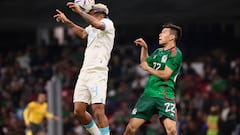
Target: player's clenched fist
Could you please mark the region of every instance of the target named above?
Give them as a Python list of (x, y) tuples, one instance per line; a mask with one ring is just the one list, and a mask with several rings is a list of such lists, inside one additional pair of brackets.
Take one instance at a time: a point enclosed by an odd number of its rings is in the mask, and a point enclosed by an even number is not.
[(133, 42), (137, 45), (141, 45), (139, 46), (143, 47), (147, 49), (148, 47), (146, 43), (142, 38), (139, 38), (137, 39)]

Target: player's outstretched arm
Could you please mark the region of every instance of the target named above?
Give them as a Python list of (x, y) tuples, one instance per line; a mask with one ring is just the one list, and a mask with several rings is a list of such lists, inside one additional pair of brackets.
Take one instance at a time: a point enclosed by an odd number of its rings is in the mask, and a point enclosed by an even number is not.
[(45, 117), (49, 119), (51, 119), (55, 121), (58, 121), (59, 119), (59, 117), (54, 115), (51, 113), (47, 111), (46, 113), (45, 111)]
[(67, 5), (68, 7), (72, 9), (72, 11), (76, 12), (77, 13), (82, 16), (83, 19), (89, 24), (98, 29), (104, 30), (105, 29), (105, 25), (98, 20), (92, 16), (88, 14), (81, 10), (81, 9), (76, 3), (72, 2), (68, 2)]
[(58, 116), (54, 116), (53, 119), (55, 121), (59, 121), (60, 118)]
[(61, 22), (65, 24), (70, 28), (71, 28), (74, 33), (78, 36), (83, 39), (86, 39), (88, 34), (87, 33), (84, 28), (81, 27), (75, 24), (69, 19), (66, 17), (64, 13), (57, 9), (56, 10), (57, 14), (53, 16), (55, 17), (53, 18), (55, 18), (57, 22)]

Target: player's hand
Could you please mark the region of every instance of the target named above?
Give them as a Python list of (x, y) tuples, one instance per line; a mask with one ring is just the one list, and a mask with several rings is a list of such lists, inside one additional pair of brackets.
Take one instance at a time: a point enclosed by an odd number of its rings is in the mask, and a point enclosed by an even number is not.
[(143, 70), (148, 71), (149, 67), (146, 61), (145, 61), (141, 63), (140, 66)]
[(76, 3), (72, 2), (68, 2), (67, 5), (70, 9), (71, 8), (72, 11), (80, 14), (80, 13), (84, 12), (82, 10)]
[(69, 20), (65, 15), (64, 13), (57, 9), (56, 8), (57, 14), (53, 16), (56, 20), (58, 22), (62, 21), (60, 22), (65, 23), (69, 21)]
[(31, 130), (31, 128), (30, 124), (26, 124), (26, 128), (29, 130)]
[(143, 47), (147, 49), (148, 47), (146, 43), (142, 38), (139, 38), (137, 39), (133, 42), (137, 45), (135, 46), (141, 45), (139, 46)]
[(55, 116), (53, 118), (54, 121), (59, 121), (59, 117)]

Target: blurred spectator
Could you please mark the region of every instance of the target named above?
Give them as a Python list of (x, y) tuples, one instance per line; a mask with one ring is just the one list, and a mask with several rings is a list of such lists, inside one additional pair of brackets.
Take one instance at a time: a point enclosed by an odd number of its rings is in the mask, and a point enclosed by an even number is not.
[[(25, 52), (25, 53), (20, 50), (20, 52), (19, 50), (16, 58), (16, 61), (19, 63), (21, 68), (26, 69), (29, 74), (31, 71), (30, 63), (31, 59), (29, 55), (29, 52)], [(28, 51), (27, 49), (26, 51)]]
[(213, 78), (212, 83), (212, 87), (213, 91), (220, 93), (224, 93), (225, 92), (227, 87), (226, 80), (222, 78), (224, 77), (219, 76), (221, 75), (215, 74), (215, 76)]
[(231, 64), (231, 72), (229, 82), (231, 84), (238, 89), (240, 89), (240, 57), (238, 57), (234, 59), (233, 60)]
[(219, 131), (219, 125), (218, 127), (219, 119), (219, 106), (213, 105), (215, 106), (211, 106), (210, 110), (210, 114), (207, 116), (207, 120), (206, 121), (208, 129), (207, 130), (207, 135), (218, 135)]
[(20, 99), (19, 104), (16, 109), (15, 112), (16, 119), (21, 122), (23, 122), (24, 118), (23, 120), (23, 113), (25, 108), (25, 104), (23, 100), (21, 100)]

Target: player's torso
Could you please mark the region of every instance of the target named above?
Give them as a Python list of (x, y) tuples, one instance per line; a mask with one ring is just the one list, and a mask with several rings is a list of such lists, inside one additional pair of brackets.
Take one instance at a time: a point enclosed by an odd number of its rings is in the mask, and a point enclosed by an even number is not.
[(36, 103), (33, 103), (31, 108), (33, 108), (31, 110), (30, 117), (33, 121), (37, 122), (41, 122), (44, 117), (47, 110), (47, 104), (45, 103), (41, 104), (34, 102)]
[[(148, 82), (145, 88), (145, 90), (143, 94), (144, 96), (168, 98), (175, 98), (174, 87), (175, 89), (175, 80), (174, 80), (178, 73), (177, 71), (173, 71), (173, 72), (169, 79), (168, 80), (164, 80), (154, 75), (150, 75), (149, 78)], [(147, 61), (149, 66), (157, 70), (164, 70), (165, 67), (168, 61), (172, 60), (172, 52), (168, 50), (163, 50), (160, 48), (156, 50), (148, 57)]]
[(97, 69), (99, 68), (104, 70), (108, 70), (107, 65), (110, 58), (111, 53), (113, 46), (114, 41), (115, 33), (114, 29), (108, 31), (104, 31), (91, 27), (88, 31), (88, 40), (87, 47), (85, 51), (84, 61), (82, 69), (92, 69), (96, 68)]

